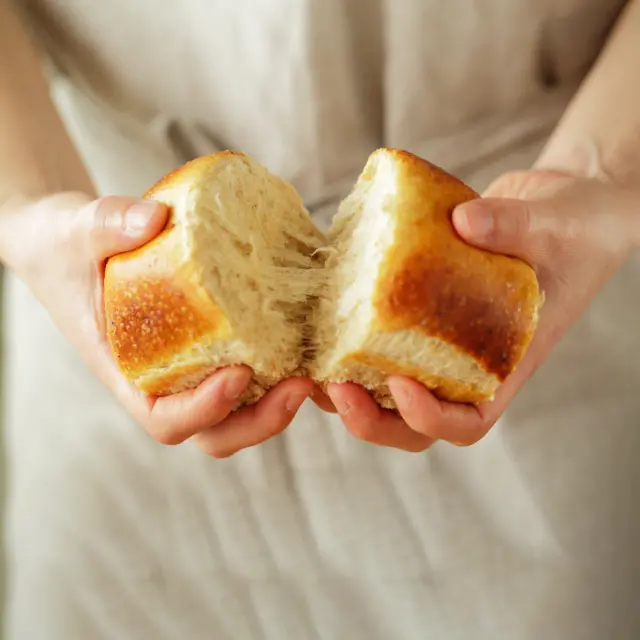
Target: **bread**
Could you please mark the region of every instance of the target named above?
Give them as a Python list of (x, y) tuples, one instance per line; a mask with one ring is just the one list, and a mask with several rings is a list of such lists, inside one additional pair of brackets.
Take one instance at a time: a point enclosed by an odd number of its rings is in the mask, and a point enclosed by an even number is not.
[(409, 153), (385, 148), (372, 154), (351, 194), (341, 204), (328, 238), (334, 251), (326, 264), (333, 294), (321, 300), (315, 321), (319, 331), (318, 357), (313, 364), (313, 377), (323, 381), (355, 381), (373, 391), (381, 406), (395, 406), (385, 384), (390, 373), (417, 379), (443, 399), (460, 402), (479, 402), (491, 399), (499, 385), (521, 360), (534, 332), (541, 298), (534, 270), (520, 260), (475, 249), (461, 240), (451, 225), (451, 213), (458, 204), (479, 197), (469, 187), (437, 167)]
[(315, 271), (321, 276), (322, 260), (312, 254), (326, 244), (326, 238), (315, 228), (295, 189), (243, 154), (224, 152), (197, 159), (161, 179), (144, 197), (164, 203), (171, 209), (168, 225), (158, 237), (140, 249), (111, 258), (106, 264), (104, 289), (108, 339), (123, 374), (145, 392), (154, 395), (167, 395), (196, 386), (220, 366), (244, 363), (254, 370), (254, 380), (243, 402), (252, 402), (282, 378), (298, 373), (307, 338), (305, 319)]
[(520, 260), (479, 250), (461, 241), (450, 224), (454, 206), (479, 196), (460, 181), (424, 160), (401, 150), (381, 149), (371, 155), (351, 194), (342, 203), (327, 238), (314, 226), (295, 189), (243, 154), (224, 152), (200, 158), (166, 176), (144, 196), (167, 204), (172, 212), (164, 233), (137, 251), (113, 257), (106, 263), (105, 302), (109, 341), (123, 374), (149, 395), (166, 395), (195, 386), (220, 366), (243, 363), (251, 367), (255, 378), (243, 401), (251, 403), (277, 382), (291, 375), (309, 375), (320, 383), (354, 381), (366, 387), (383, 407), (395, 407), (385, 382), (390, 374), (406, 375), (420, 381), (442, 399), (460, 402), (481, 402), (491, 399), (499, 385), (521, 360), (534, 333), (541, 296), (534, 271)]

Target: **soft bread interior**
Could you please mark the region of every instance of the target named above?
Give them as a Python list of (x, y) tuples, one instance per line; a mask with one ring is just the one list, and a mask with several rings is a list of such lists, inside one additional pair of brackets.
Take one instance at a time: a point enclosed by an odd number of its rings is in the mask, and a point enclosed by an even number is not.
[(316, 322), (317, 330), (318, 354), (312, 370), (317, 379), (335, 382), (354, 381), (371, 390), (383, 406), (394, 407), (393, 400), (388, 391), (386, 381), (390, 374), (406, 375), (421, 381), (444, 397), (455, 401), (457, 394), (466, 399), (491, 397), (499, 382), (496, 376), (487, 374), (473, 358), (446, 342), (416, 329), (384, 331), (376, 327), (377, 317), (374, 301), (382, 264), (391, 257), (396, 240), (396, 224), (402, 212), (397, 210), (398, 168), (392, 157), (381, 153), (372, 157), (350, 195), (342, 203), (329, 234), (333, 253), (326, 263), (330, 287), (318, 308)]
[(359, 350), (371, 332), (374, 319), (373, 295), (382, 258), (393, 242), (395, 230), (394, 220), (387, 212), (395, 190), (395, 167), (389, 159), (383, 157), (369, 162), (350, 194), (341, 204), (329, 232), (330, 252), (326, 262), (327, 282), (326, 290), (319, 303), (314, 320), (316, 331), (317, 352), (316, 359), (311, 368), (314, 375), (320, 379), (331, 379), (338, 373), (341, 361), (351, 352)]
[[(197, 345), (190, 359), (195, 372), (194, 379), (184, 378), (182, 387), (191, 387), (219, 366), (246, 362), (253, 370), (257, 386), (252, 395), (259, 395), (261, 390), (298, 371), (309, 339), (309, 304), (323, 274), (317, 250), (326, 244), (326, 238), (313, 224), (299, 196), (291, 186), (245, 156), (233, 154), (219, 160), (205, 171), (188, 189), (177, 187), (184, 200), (174, 205), (175, 222), (181, 229), (185, 251), (184, 262), (195, 266), (200, 284), (226, 317), (230, 328), (230, 340), (218, 339), (205, 349)], [(177, 365), (184, 366), (185, 355)]]

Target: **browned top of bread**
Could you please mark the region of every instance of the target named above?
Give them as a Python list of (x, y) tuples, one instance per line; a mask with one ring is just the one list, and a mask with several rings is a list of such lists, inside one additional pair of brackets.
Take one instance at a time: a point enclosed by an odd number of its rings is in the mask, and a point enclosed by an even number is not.
[[(121, 368), (128, 377), (136, 378), (154, 367), (160, 367), (188, 347), (226, 337), (230, 330), (225, 316), (199, 286), (196, 275), (181, 266), (180, 245), (176, 243), (177, 233), (169, 231), (142, 249), (118, 257), (109, 261), (105, 275), (105, 302), (108, 321), (107, 331), (109, 340)], [(171, 387), (171, 380), (164, 379), (163, 386)], [(162, 394), (164, 389), (153, 389), (154, 394)]]
[(459, 238), (452, 224), (451, 215), (456, 205), (480, 196), (462, 182), (438, 167), (416, 156), (402, 150), (388, 149), (377, 153), (391, 154), (398, 172), (394, 213), (396, 217), (396, 239), (382, 264), (374, 301), (381, 330), (414, 329), (452, 344), (478, 361), (485, 370), (503, 380), (522, 358), (535, 330), (541, 297), (535, 271), (520, 259), (490, 253), (470, 246)]
[[(195, 159), (164, 177), (144, 194), (145, 198), (162, 202), (169, 207), (169, 219), (164, 231), (152, 241), (139, 249), (112, 257), (106, 264), (105, 279), (105, 307), (109, 342), (123, 372), (130, 380), (142, 375), (157, 367), (161, 367), (194, 345), (204, 346), (230, 335), (230, 326), (224, 313), (211, 299), (200, 283), (200, 278), (188, 256), (177, 217), (182, 214), (176, 210), (185, 206), (185, 196), (197, 186), (198, 181), (214, 164), (231, 155), (244, 155), (224, 152)], [(160, 395), (169, 392), (174, 381), (165, 375), (157, 380), (158, 386), (145, 388), (147, 392)], [(188, 372), (183, 368), (174, 370), (176, 378), (184, 377)]]
[(247, 158), (247, 155), (241, 152), (225, 150), (196, 158), (187, 162), (171, 171), (160, 179), (143, 194), (143, 198), (164, 202), (162, 194), (165, 191), (177, 191), (186, 187), (194, 188), (203, 175), (216, 165), (227, 159), (234, 158)]

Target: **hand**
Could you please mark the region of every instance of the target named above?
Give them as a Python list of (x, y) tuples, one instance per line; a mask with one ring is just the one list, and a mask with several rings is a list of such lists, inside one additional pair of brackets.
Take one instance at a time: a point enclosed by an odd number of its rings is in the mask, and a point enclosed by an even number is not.
[(420, 384), (409, 379), (394, 377), (389, 380), (389, 387), (397, 403), (399, 415), (380, 409), (363, 389), (352, 384), (329, 386), (329, 394), (349, 431), (358, 438), (381, 445), (413, 451), (423, 451), (436, 440), (445, 440), (458, 445), (470, 445), (482, 438), (497, 421), (521, 387), (546, 358), (559, 339), (579, 317), (599, 290), (623, 263), (640, 235), (640, 194), (593, 179), (580, 178), (555, 172), (532, 171), (507, 174), (495, 182), (485, 194), (486, 199), (469, 202), (457, 208), (453, 216), (454, 226), (464, 240), (481, 248), (522, 258), (535, 268), (545, 299), (535, 336), (522, 362), (498, 390), (494, 401), (476, 406), (440, 402)]
[(0, 215), (3, 225), (0, 241), (0, 256), (27, 284), (35, 296), (46, 308), (60, 330), (77, 349), (89, 367), (109, 388), (137, 422), (161, 443), (174, 445), (190, 438), (206, 453), (217, 458), (227, 457), (241, 449), (257, 444), (285, 429), (304, 400), (314, 389), (313, 383), (305, 379), (288, 379), (271, 390), (256, 405), (233, 412), (252, 375), (248, 367), (232, 367), (218, 371), (201, 384), (197, 389), (162, 398), (148, 397), (126, 381), (117, 368), (106, 339), (103, 306), (103, 277), (105, 260), (110, 256), (142, 246), (160, 232), (166, 224), (167, 208), (157, 203), (112, 196), (93, 201), (83, 194), (68, 193), (13, 207)]

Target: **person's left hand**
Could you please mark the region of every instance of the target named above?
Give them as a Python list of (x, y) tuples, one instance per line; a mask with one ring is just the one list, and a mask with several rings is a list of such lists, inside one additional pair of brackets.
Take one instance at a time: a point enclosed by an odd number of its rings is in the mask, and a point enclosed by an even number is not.
[(329, 385), (328, 393), (349, 432), (360, 439), (380, 445), (416, 452), (425, 450), (437, 439), (460, 445), (470, 445), (481, 439), (492, 427), (526, 381), (542, 363), (560, 338), (584, 311), (598, 291), (623, 263), (640, 237), (640, 193), (599, 180), (546, 171), (507, 173), (490, 186), (484, 198), (460, 205), (453, 214), (453, 225), (464, 240), (481, 248), (518, 257), (533, 265), (546, 298), (535, 336), (522, 362), (500, 387), (493, 401), (475, 406), (442, 402), (416, 381), (399, 377), (389, 378), (389, 386), (398, 407), (398, 414), (380, 409), (365, 390), (353, 383)]

